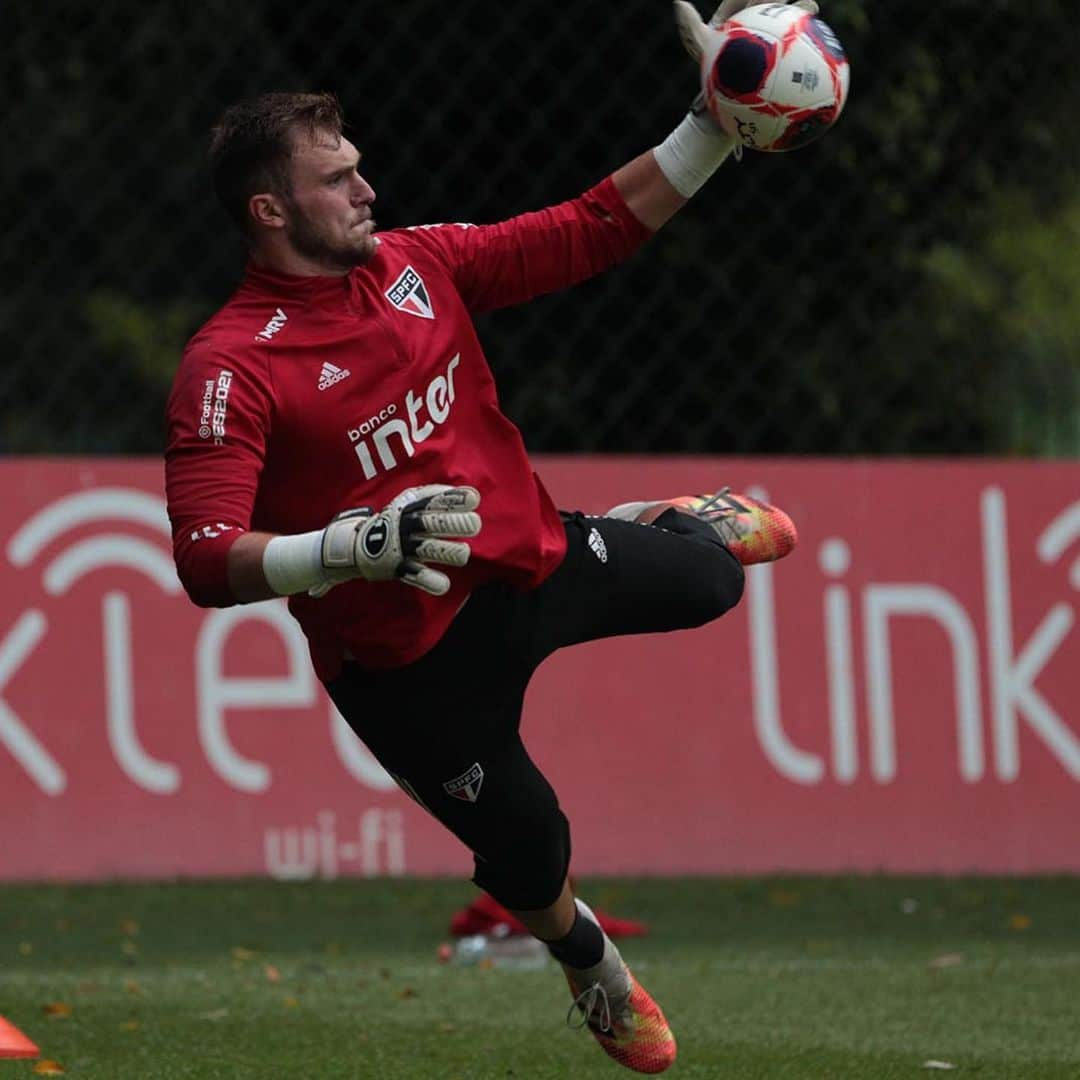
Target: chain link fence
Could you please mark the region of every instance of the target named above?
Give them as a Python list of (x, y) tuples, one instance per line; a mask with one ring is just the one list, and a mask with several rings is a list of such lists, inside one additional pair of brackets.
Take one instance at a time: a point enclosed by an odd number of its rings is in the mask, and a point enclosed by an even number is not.
[[(634, 261), (564, 294), (484, 317), (480, 329), (508, 411), (534, 451), (766, 453), (1026, 453), (1072, 456), (1080, 452), (1080, 151), (1074, 133), (1078, 85), (1074, 12), (1066, 0), (942, 0), (915, 8), (874, 0), (829, 0), (823, 13), (847, 46), (853, 69), (851, 101), (836, 129), (816, 145), (789, 155), (752, 155), (725, 168)], [(232, 291), (245, 254), (212, 196), (204, 158), (208, 129), (228, 102), (269, 89), (330, 89), (342, 98), (383, 228), (429, 221), (492, 221), (572, 196), (665, 135), (684, 113), (697, 79), (677, 40), (667, 0), (553, 7), (538, 0), (372, 3), (143, 4), (130, 0), (60, 2), (9, 7), (2, 44), (7, 148), (1, 163), (4, 291), (0, 300), (0, 451), (66, 453), (157, 452), (163, 444), (163, 401), (185, 340)]]

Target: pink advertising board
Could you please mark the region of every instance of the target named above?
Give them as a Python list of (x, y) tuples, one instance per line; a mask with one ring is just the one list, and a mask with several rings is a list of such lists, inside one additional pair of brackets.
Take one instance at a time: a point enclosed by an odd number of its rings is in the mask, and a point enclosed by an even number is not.
[[(714, 874), (786, 871), (1080, 872), (1080, 463), (689, 458), (546, 458), (537, 466), (560, 505), (596, 512), (621, 501), (714, 489), (719, 484), (766, 494), (789, 511), (800, 529), (800, 548), (781, 565), (750, 569), (743, 603), (721, 621), (700, 630), (595, 643), (558, 653), (537, 673), (526, 704), (525, 742), (553, 781), (573, 825), (576, 873)], [(280, 602), (206, 612), (189, 604), (173, 573), (158, 461), (26, 458), (0, 465), (0, 880), (259, 875), (283, 878), (471, 873), (468, 854), (398, 790), (337, 716), (310, 669), (302, 636)]]

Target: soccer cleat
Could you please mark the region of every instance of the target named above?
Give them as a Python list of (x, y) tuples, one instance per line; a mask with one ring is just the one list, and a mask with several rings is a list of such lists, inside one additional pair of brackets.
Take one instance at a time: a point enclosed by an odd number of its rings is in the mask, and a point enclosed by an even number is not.
[(743, 566), (778, 560), (789, 554), (796, 544), (797, 532), (793, 522), (782, 510), (746, 495), (733, 495), (726, 486), (715, 494), (676, 497), (672, 499), (621, 504), (607, 511), (605, 516), (649, 525), (665, 511), (672, 508), (691, 514), (713, 526), (725, 545)]
[[(666, 1070), (676, 1059), (676, 1041), (661, 1010), (635, 979), (610, 938), (605, 933), (603, 955), (598, 964), (583, 970), (562, 965), (574, 1000), (567, 1015), (567, 1024), (587, 1027), (609, 1056), (623, 1066), (641, 1073), (655, 1074)], [(576, 898), (575, 902), (582, 915), (599, 925), (596, 915), (582, 900)], [(576, 1009), (581, 1013), (579, 1024), (571, 1023)]]
[(573, 969), (564, 968), (574, 999), (567, 1019), (569, 1024), (575, 1008), (583, 1014), (580, 1026), (586, 1026), (608, 1055), (618, 1063), (636, 1072), (650, 1074), (662, 1073), (675, 1061), (677, 1049), (676, 1041), (660, 1008), (640, 985), (626, 966), (622, 964), (626, 989), (610, 993), (599, 980), (582, 987), (575, 981)]

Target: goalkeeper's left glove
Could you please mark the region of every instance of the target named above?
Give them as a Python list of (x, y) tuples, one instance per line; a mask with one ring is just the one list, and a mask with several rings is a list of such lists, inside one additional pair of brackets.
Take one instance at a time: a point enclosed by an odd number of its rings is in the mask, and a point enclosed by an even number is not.
[[(700, 64), (701, 59), (707, 47), (709, 32), (720, 28), (724, 22), (748, 6), (760, 2), (760, 0), (724, 0), (714, 12), (707, 23), (703, 20), (695, 6), (685, 0), (674, 0), (674, 8), (676, 23), (685, 48), (694, 61)], [(815, 0), (780, 0), (781, 3), (800, 8), (812, 14), (817, 14), (819, 9)]]
[[(703, 94), (699, 89), (685, 118), (664, 142), (654, 149), (656, 160), (668, 180), (683, 197), (690, 198), (734, 150), (737, 160), (741, 155), (741, 144), (722, 130), (708, 113)], [(693, 5), (685, 0), (674, 0), (674, 13), (680, 36), (687, 51), (699, 66), (708, 44), (709, 36), (733, 15), (757, 0), (724, 0), (706, 23)], [(794, 0), (794, 5), (816, 15), (818, 7), (814, 0)]]

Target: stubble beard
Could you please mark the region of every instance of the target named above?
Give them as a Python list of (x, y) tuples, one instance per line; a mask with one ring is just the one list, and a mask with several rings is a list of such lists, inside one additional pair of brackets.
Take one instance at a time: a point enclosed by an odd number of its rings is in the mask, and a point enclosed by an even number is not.
[(332, 271), (347, 271), (367, 263), (372, 257), (377, 246), (373, 234), (369, 233), (359, 240), (353, 241), (333, 239), (294, 206), (292, 219), (287, 233), (290, 243), (298, 253), (322, 264)]

